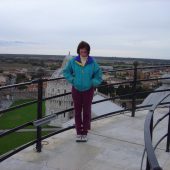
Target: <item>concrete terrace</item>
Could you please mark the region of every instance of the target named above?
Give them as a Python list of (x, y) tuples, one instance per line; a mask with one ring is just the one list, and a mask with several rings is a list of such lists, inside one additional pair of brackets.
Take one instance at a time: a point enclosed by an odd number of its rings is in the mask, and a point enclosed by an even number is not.
[[(92, 122), (92, 128), (89, 132), (88, 137), (89, 139), (87, 143), (75, 143), (75, 129), (69, 130), (46, 139), (42, 142), (43, 144), (42, 152), (38, 153), (34, 151), (35, 145), (31, 146), (7, 159), (0, 164), (0, 169), (3, 170), (139, 170), (141, 162), (144, 145), (144, 123), (145, 117), (148, 111), (137, 111), (134, 118), (131, 117), (131, 113), (127, 113), (120, 115), (110, 117)], [(164, 170), (170, 170), (170, 153), (165, 152), (166, 144), (166, 139), (158, 145), (156, 152), (158, 160), (160, 164)], [(162, 136), (167, 132), (167, 119), (161, 122), (155, 130), (153, 136), (154, 144)], [(155, 120), (167, 113), (168, 108), (157, 108), (155, 112)], [(145, 159), (143, 169), (145, 169)]]

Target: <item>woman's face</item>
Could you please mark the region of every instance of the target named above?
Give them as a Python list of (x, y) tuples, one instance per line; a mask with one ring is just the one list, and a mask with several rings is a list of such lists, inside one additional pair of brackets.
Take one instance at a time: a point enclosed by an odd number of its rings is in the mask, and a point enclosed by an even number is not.
[(88, 55), (88, 50), (87, 52), (86, 48), (81, 48), (80, 51), (80, 56), (85, 57), (89, 56)]

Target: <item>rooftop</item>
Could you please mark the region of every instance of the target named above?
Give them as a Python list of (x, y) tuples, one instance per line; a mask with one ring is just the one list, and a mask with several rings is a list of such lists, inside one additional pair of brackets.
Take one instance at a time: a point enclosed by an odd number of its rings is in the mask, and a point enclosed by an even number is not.
[[(1, 170), (61, 170), (130, 170), (139, 170), (140, 168), (141, 161), (144, 148), (144, 123), (145, 117), (148, 112), (149, 111), (145, 110), (141, 111), (136, 111), (136, 116), (131, 118), (131, 113), (127, 112), (123, 114), (112, 116), (92, 122), (92, 127), (88, 135), (88, 139), (87, 143), (75, 143), (75, 129), (72, 129), (53, 136), (42, 141), (43, 145), (42, 152), (39, 153), (35, 151), (35, 144), (21, 151), (16, 154), (5, 160), (1, 164)], [(165, 152), (166, 140), (163, 140), (159, 145), (156, 150), (156, 154), (159, 162), (161, 166), (165, 170), (169, 170), (170, 164), (170, 153)], [(153, 141), (154, 144), (167, 130), (167, 119), (164, 119), (155, 130)], [(155, 110), (154, 121), (160, 117), (167, 112), (168, 108), (158, 108)], [(145, 159), (144, 161), (143, 170), (145, 167)]]

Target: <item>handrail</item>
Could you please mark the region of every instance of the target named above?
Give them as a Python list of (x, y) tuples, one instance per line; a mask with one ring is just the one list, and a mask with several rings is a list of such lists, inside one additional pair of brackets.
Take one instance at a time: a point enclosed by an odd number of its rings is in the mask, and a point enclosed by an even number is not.
[[(11, 107), (12, 108), (5, 109), (0, 111), (0, 114), (16, 109), (26, 106), (36, 103), (37, 103), (37, 100), (33, 100), (35, 101), (27, 102), (26, 103)], [(112, 97), (105, 99), (99, 100), (92, 103), (95, 104), (100, 102), (107, 101), (117, 99), (123, 97), (132, 96), (132, 93), (128, 93), (130, 94), (115, 96), (116, 97)], [(162, 90), (153, 90), (155, 91), (151, 90), (143, 92), (136, 92), (136, 94), (140, 94), (151, 93), (155, 93), (159, 92), (170, 91), (170, 89), (166, 89)], [(46, 98), (42, 99), (42, 101), (48, 100), (51, 99), (63, 96), (70, 94), (72, 93), (70, 92), (62, 94), (61, 94)], [(65, 110), (61, 113), (64, 113), (66, 111), (72, 111), (70, 110)], [(139, 107), (135, 107), (138, 108), (142, 108), (143, 106)]]
[[(4, 86), (0, 86), (0, 90), (4, 90), (4, 89), (16, 87), (26, 85), (35, 84), (33, 83), (38, 83), (38, 80), (33, 80), (29, 82), (15, 84), (11, 85)], [(97, 87), (110, 86), (117, 85), (133, 83), (135, 81), (132, 79), (130, 80), (117, 83), (112, 83), (104, 85), (100, 85)], [(136, 80), (136, 82), (149, 81), (163, 80), (170, 79), (170, 77), (167, 77), (163, 78), (165, 77), (161, 77), (159, 78), (154, 78), (144, 79), (140, 79)], [(56, 78), (46, 79), (42, 79), (43, 82), (49, 81), (53, 81), (61, 79), (64, 79), (64, 77), (60, 77), (62, 78)]]
[[(24, 85), (28, 85), (36, 83), (38, 83), (38, 79), (35, 79), (28, 82), (15, 84), (12, 85), (0, 86), (0, 90), (6, 89), (7, 88), (16, 87)], [(138, 69), (146, 69), (159, 68), (170, 67), (170, 65), (161, 65), (159, 66), (153, 66), (141, 67), (136, 68)], [(103, 71), (103, 73), (114, 72), (129, 70), (134, 70), (134, 68), (126, 68), (124, 69), (115, 69), (107, 71)], [(43, 78), (43, 82), (52, 81), (56, 80), (65, 79), (64, 77), (56, 77), (58, 78), (54, 78), (46, 79), (48, 78)], [(159, 78), (162, 79), (168, 79), (166, 78)]]
[[(36, 126), (37, 128), (37, 139), (28, 143), (28, 144), (23, 145), (12, 152), (9, 152), (9, 154), (5, 154), (5, 156), (0, 156), (0, 161), (4, 160), (9, 157), (27, 147), (35, 143), (37, 144), (36, 148), (37, 152), (41, 152), (41, 141), (46, 138), (55, 134), (60, 133), (64, 131), (75, 127), (73, 126), (59, 130), (42, 137), (41, 134), (41, 124), (49, 122), (49, 119), (53, 119), (56, 115), (62, 114), (67, 111), (70, 111), (74, 109), (73, 107), (61, 111), (48, 116), (42, 117), (42, 101), (44, 101), (63, 96), (71, 94), (71, 92), (66, 93), (53, 96), (45, 98), (42, 97), (43, 82), (53, 81), (55, 80), (66, 79), (63, 77), (58, 77), (60, 78), (41, 79), (43, 78), (33, 80), (29, 82), (21, 83), (10, 85), (4, 86), (0, 86), (0, 91), (5, 89), (17, 87), (25, 85), (28, 85), (37, 83), (38, 85), (38, 99), (30, 102), (28, 102), (3, 110), (0, 111), (0, 114), (5, 113), (12, 110), (27, 106), (33, 104), (37, 103), (38, 108), (37, 113), (37, 120), (32, 121), (16, 127), (4, 132), (0, 134), (0, 138), (1, 137), (14, 132), (27, 126), (32, 125)], [(133, 105), (132, 108), (133, 114), (135, 110), (141, 108), (150, 107), (153, 105), (148, 105), (137, 107), (136, 106), (136, 101), (135, 103), (136, 98), (134, 97), (136, 94), (149, 93), (154, 93), (166, 91), (170, 91), (170, 89), (160, 90), (155, 90), (157, 91), (150, 90), (143, 92), (136, 92), (136, 86), (134, 86), (133, 92), (125, 95), (121, 95), (100, 100), (94, 102), (91, 104), (94, 104), (110, 100), (119, 99), (117, 98), (128, 96), (132, 96)], [(116, 85), (126, 84), (133, 83), (131, 84), (136, 84), (137, 82), (146, 81), (152, 81), (166, 79), (170, 79), (170, 77), (162, 78), (139, 79), (138, 79), (137, 78), (137, 77), (131, 80), (125, 81), (118, 83), (107, 84), (98, 86), (97, 88), (104, 87), (108, 87)], [(148, 69), (157, 68), (170, 67), (170, 65), (166, 65), (153, 67), (145, 67), (141, 68), (134, 64), (136, 68), (117, 69), (106, 71), (104, 72), (115, 72), (129, 70), (134, 70), (134, 75), (137, 75), (137, 69)], [(131, 109), (123, 109), (125, 110), (121, 110), (114, 112), (109, 113), (93, 118), (92, 121), (98, 120), (111, 116), (115, 115), (120, 114), (125, 111), (131, 111)], [(163, 103), (160, 103), (160, 105), (167, 104), (167, 102)], [(36, 124), (36, 123), (40, 123), (40, 124)], [(134, 116), (134, 114), (131, 115)]]
[(152, 146), (151, 134), (150, 129), (150, 125), (153, 120), (152, 113), (153, 115), (153, 111), (149, 111), (148, 115), (145, 120), (144, 136), (145, 142), (145, 147), (147, 154), (149, 162), (149, 165), (150, 163), (152, 169), (154, 170), (159, 169), (157, 170), (161, 170), (161, 167), (160, 167), (156, 157), (154, 153), (154, 150)]
[[(148, 113), (145, 120), (144, 127), (144, 137), (145, 147), (144, 152), (145, 152), (146, 150), (147, 156), (147, 161), (146, 170), (151, 170), (149, 169), (156, 170), (162, 170), (162, 169), (159, 164), (155, 154), (154, 151), (159, 143), (167, 136), (165, 134), (158, 142), (155, 147), (153, 147), (152, 142), (152, 138), (153, 128), (155, 128), (157, 124), (167, 116), (167, 114), (158, 120), (154, 126), (153, 125), (153, 121), (154, 111), (159, 104), (166, 98), (170, 96), (170, 94), (167, 94), (156, 101), (152, 106), (148, 112)], [(144, 156), (144, 153), (143, 154), (141, 168), (142, 169), (143, 160)]]
[[(33, 104), (38, 102), (38, 100), (32, 100), (34, 101), (24, 103), (19, 105), (8, 108), (9, 109), (0, 110), (0, 114), (16, 109), (26, 106)], [(166, 91), (170, 91), (170, 89), (166, 89), (162, 90), (150, 90), (142, 92), (134, 92), (137, 94), (154, 93)], [(43, 98), (42, 101), (44, 101), (59, 97), (64, 96), (71, 94), (71, 92), (66, 92), (68, 93), (65, 93), (57, 95), (51, 96), (52, 97)], [(130, 93), (129, 94), (123, 95), (118, 95), (120, 96), (110, 98), (104, 99), (105, 101), (113, 99), (115, 99), (123, 97), (131, 96), (134, 94)], [(104, 87), (109, 86), (107, 85), (101, 85)], [(170, 78), (163, 78), (166, 79), (170, 79)], [(112, 85), (118, 84), (119, 83), (116, 83)], [(122, 82), (121, 84), (123, 84)]]

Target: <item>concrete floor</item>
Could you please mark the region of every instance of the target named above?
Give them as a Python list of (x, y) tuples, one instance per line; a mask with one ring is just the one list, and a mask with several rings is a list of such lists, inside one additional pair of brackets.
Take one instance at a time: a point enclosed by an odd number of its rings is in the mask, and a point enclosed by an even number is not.
[[(18, 153), (7, 159), (0, 164), (0, 170), (139, 170), (141, 162), (143, 149), (144, 149), (144, 122), (147, 111), (136, 111), (136, 117), (132, 118), (129, 113), (122, 115), (115, 116), (92, 122), (92, 128), (89, 132), (88, 137), (89, 139), (87, 143), (75, 143), (75, 129), (69, 130), (69, 131), (58, 134), (43, 141), (43, 145), (42, 152), (38, 153), (34, 151), (35, 145), (32, 146)], [(164, 170), (170, 170), (170, 153), (165, 152), (166, 140), (162, 141), (156, 151), (157, 158), (160, 164)], [(154, 144), (167, 130), (167, 120), (165, 120), (155, 129), (154, 138)], [(161, 116), (169, 110), (165, 108), (157, 108), (155, 115), (155, 119)], [(145, 160), (144, 165), (143, 169), (145, 169)]]

